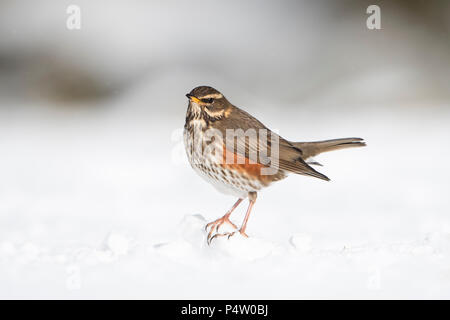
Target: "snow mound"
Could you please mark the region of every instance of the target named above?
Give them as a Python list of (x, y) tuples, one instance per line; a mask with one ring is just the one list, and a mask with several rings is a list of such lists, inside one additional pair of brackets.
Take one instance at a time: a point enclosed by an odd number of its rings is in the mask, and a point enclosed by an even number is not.
[(312, 237), (306, 234), (295, 234), (290, 237), (289, 242), (295, 251), (299, 253), (307, 253), (311, 251), (312, 249)]
[[(272, 242), (252, 237), (246, 238), (241, 235), (237, 232), (232, 237), (224, 236), (220, 236), (215, 238), (209, 246), (206, 241), (208, 232), (204, 229), (207, 222), (203, 216), (199, 215), (186, 215), (179, 224), (180, 232), (180, 237), (173, 241), (165, 243), (161, 243), (154, 246), (155, 250), (159, 253), (171, 259), (182, 259), (186, 262), (190, 257), (199, 259), (235, 258), (246, 261), (253, 261), (267, 257), (276, 252), (277, 246)], [(229, 232), (235, 230), (228, 230), (225, 225), (219, 232)]]
[(206, 243), (206, 233), (205, 226), (207, 222), (203, 216), (197, 214), (195, 215), (186, 215), (182, 220), (179, 225), (182, 239), (183, 239), (190, 244), (195, 247), (200, 248), (204, 247)]
[(105, 246), (103, 246), (105, 250), (109, 250), (113, 255), (118, 255), (116, 256), (124, 255), (128, 253), (130, 248), (130, 239), (123, 235), (118, 233), (110, 233), (105, 240), (104, 245)]

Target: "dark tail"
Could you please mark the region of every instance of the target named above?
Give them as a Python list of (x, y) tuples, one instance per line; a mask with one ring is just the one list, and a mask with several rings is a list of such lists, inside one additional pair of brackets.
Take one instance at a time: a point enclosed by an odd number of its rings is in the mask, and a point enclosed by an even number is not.
[(321, 153), (331, 151), (348, 148), (366, 146), (366, 143), (360, 138), (343, 138), (341, 139), (336, 139), (320, 141), (310, 142), (293, 142), (292, 144), (296, 147), (302, 150), (302, 156), (303, 160), (313, 157)]

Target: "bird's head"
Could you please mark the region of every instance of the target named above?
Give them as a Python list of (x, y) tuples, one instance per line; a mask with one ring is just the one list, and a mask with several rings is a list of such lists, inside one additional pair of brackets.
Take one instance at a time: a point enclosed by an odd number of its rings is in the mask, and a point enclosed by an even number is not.
[(189, 100), (189, 106), (197, 110), (206, 112), (209, 116), (214, 118), (218, 117), (222, 117), (226, 111), (231, 105), (225, 97), (217, 90), (211, 87), (207, 86), (200, 86), (193, 89), (190, 93), (186, 94)]

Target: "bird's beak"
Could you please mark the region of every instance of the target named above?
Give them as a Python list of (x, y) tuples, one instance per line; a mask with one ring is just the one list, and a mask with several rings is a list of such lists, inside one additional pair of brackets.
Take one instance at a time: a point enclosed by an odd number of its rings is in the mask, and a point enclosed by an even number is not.
[(186, 96), (189, 100), (194, 102), (196, 103), (200, 103), (201, 101), (196, 97), (190, 94), (186, 94)]

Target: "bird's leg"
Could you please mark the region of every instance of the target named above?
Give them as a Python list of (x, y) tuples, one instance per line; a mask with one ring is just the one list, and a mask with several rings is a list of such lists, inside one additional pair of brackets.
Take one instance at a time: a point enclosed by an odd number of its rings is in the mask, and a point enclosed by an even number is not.
[[(257, 194), (256, 192), (249, 192), (249, 205), (243, 222), (240, 229), (238, 231), (241, 235), (247, 238), (248, 238), (248, 236), (245, 232), (250, 214), (255, 203), (256, 202)], [(218, 237), (223, 236), (228, 236), (228, 239), (236, 233), (236, 231), (232, 232), (224, 233), (220, 234), (216, 233), (209, 241), (209, 244), (214, 238)]]
[(240, 229), (239, 230), (240, 234), (245, 237), (249, 237), (248, 236), (245, 232), (247, 225), (248, 220), (252, 209), (254, 204), (255, 204), (256, 200), (256, 199), (254, 200), (249, 200), (249, 205), (243, 222)]
[(206, 232), (210, 226), (211, 228), (208, 234), (207, 239), (208, 245), (214, 237), (212, 236), (215, 230), (216, 234), (218, 232), (220, 227), (225, 223), (227, 223), (233, 227), (233, 228), (237, 229), (236, 225), (230, 221), (229, 217), (231, 214), (242, 201), (244, 199), (240, 198), (239, 198), (230, 210), (222, 217), (216, 220), (209, 223), (205, 226), (205, 228)]

